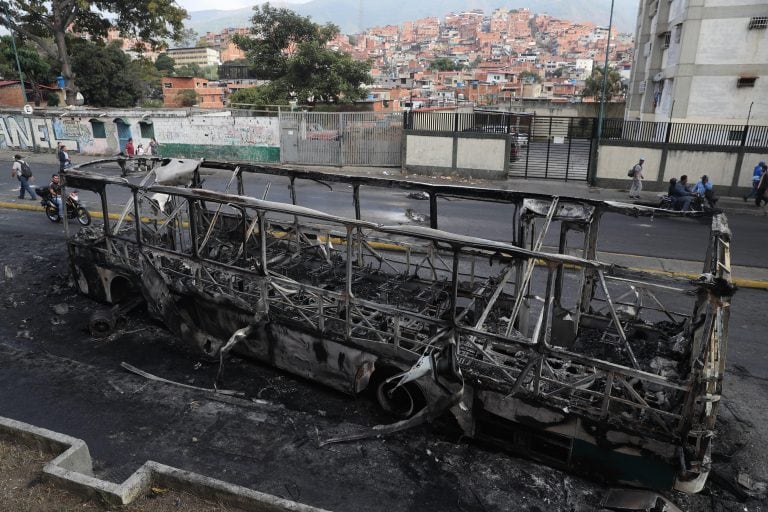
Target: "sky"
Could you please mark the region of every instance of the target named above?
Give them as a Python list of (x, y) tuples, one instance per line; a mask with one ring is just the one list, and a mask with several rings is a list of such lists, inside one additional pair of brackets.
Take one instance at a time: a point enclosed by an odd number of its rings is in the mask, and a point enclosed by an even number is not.
[[(176, 0), (178, 4), (189, 12), (192, 11), (209, 10), (213, 9), (220, 10), (232, 10), (246, 7), (250, 7), (258, 3), (262, 3), (268, 0), (217, 0), (214, 4), (209, 0)], [(274, 6), (278, 5), (282, 3), (293, 4), (307, 3), (311, 0), (271, 0), (270, 3)]]

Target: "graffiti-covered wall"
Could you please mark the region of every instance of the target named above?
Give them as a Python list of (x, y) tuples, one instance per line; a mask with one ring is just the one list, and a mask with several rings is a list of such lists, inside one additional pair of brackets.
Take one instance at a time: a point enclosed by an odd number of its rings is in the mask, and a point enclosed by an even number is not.
[(236, 117), (227, 112), (191, 114), (184, 110), (142, 111), (90, 110), (84, 111), (49, 111), (31, 116), (0, 112), (0, 149), (18, 149), (24, 151), (55, 151), (58, 143), (64, 143), (70, 151), (86, 155), (115, 155), (124, 148), (128, 138), (132, 138), (136, 148), (141, 143), (146, 147), (152, 138), (157, 139), (161, 156), (245, 160), (263, 162), (279, 162), (279, 120), (275, 117)]
[(154, 121), (154, 132), (163, 149), (163, 154), (193, 158), (206, 158), (272, 162), (279, 162), (279, 122), (277, 117), (223, 117), (202, 116), (189, 118), (185, 123), (179, 123), (178, 120), (160, 119)]

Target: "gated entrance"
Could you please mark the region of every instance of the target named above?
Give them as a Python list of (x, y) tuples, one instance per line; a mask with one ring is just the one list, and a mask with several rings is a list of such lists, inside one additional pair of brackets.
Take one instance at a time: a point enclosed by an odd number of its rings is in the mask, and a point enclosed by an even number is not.
[(522, 178), (540, 178), (583, 181), (587, 179), (594, 142), (595, 119), (545, 116), (526, 114), (490, 111), (476, 111), (472, 113), (420, 112), (410, 112), (405, 123), (407, 130), (417, 130), (421, 132), (448, 132), (505, 133), (510, 135), (510, 158), (507, 168), (507, 176)]
[(399, 167), (401, 163), (401, 152), (403, 119), (401, 113), (325, 113), (303, 112), (281, 112), (280, 117), (280, 150), (282, 163), (310, 165)]
[(528, 135), (521, 131), (517, 138), (520, 145), (517, 159), (510, 162), (508, 177), (514, 177), (559, 179), (586, 181), (592, 153), (594, 118), (544, 117), (538, 116), (531, 119)]

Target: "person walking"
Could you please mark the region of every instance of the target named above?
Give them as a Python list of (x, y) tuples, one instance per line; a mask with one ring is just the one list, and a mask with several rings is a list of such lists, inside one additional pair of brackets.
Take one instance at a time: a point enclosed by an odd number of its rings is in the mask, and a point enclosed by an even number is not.
[(149, 156), (157, 156), (158, 154), (158, 144), (155, 138), (153, 137), (148, 144), (148, 152)]
[(64, 144), (60, 144), (58, 152), (59, 168), (60, 172), (64, 172), (67, 168), (71, 167), (71, 161), (68, 154), (66, 146)]
[(760, 161), (755, 167), (753, 171), (752, 182), (752, 190), (746, 195), (742, 197), (745, 203), (751, 198), (755, 197), (757, 194), (758, 185), (760, 181), (762, 174), (768, 167), (764, 161)]
[(632, 180), (629, 192), (629, 197), (631, 198), (640, 199), (640, 193), (642, 190), (642, 179), (644, 178), (642, 173), (644, 161), (645, 161), (644, 157), (641, 157), (638, 162), (631, 170)]
[(755, 204), (758, 207), (762, 206), (762, 202), (768, 203), (768, 199), (766, 199), (765, 195), (768, 190), (768, 168), (763, 168), (756, 190)]
[(36, 200), (37, 196), (29, 183), (33, 179), (33, 175), (30, 166), (22, 159), (21, 155), (16, 154), (14, 157), (14, 162), (12, 166), (11, 178), (16, 177), (20, 183), (19, 195), (19, 199), (25, 199), (25, 192), (29, 192), (30, 200)]

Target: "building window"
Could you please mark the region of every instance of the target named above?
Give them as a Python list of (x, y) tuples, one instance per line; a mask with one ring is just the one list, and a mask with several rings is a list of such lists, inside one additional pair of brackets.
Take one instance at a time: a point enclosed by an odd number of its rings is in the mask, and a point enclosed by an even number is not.
[(139, 122), (140, 133), (142, 138), (155, 138), (154, 132), (153, 125), (151, 122)]
[(93, 119), (90, 122), (94, 139), (106, 139), (106, 134), (105, 125), (103, 122)]
[(748, 29), (752, 30), (753, 29), (764, 29), (768, 28), (768, 16), (758, 16), (756, 17), (752, 17), (749, 22)]
[(664, 50), (669, 48), (671, 39), (671, 34), (670, 32), (666, 32), (662, 34), (663, 39), (663, 43), (662, 48)]
[(682, 30), (682, 23), (680, 24), (675, 25), (674, 32), (674, 40), (676, 44), (680, 44), (681, 40)]
[(163, 87), (166, 88), (172, 88), (172, 83), (168, 82), (164, 83), (163, 82)]
[(652, 45), (650, 41), (644, 44), (644, 56), (647, 57), (650, 55), (652, 49)]
[(739, 77), (737, 81), (737, 87), (741, 88), (742, 87), (754, 87), (757, 79), (757, 77)]

